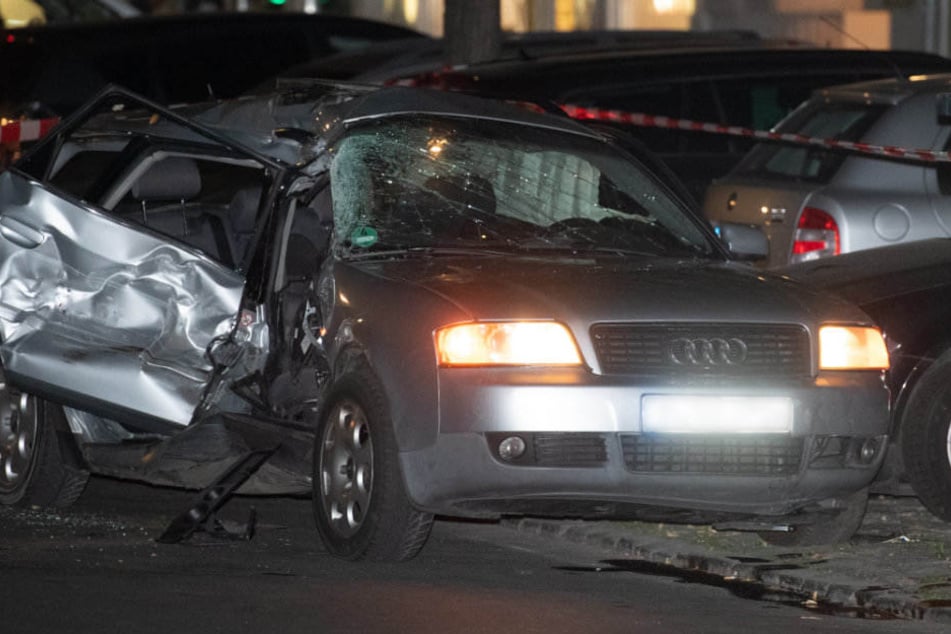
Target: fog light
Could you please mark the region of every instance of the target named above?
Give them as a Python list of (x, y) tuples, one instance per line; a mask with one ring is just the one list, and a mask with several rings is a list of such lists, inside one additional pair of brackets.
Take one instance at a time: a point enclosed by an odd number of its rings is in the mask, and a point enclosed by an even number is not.
[(863, 464), (870, 464), (875, 460), (882, 446), (882, 437), (873, 437), (865, 440), (860, 449), (858, 457), (859, 462)]
[(517, 436), (513, 436), (503, 439), (499, 444), (498, 449), (498, 453), (501, 459), (508, 461), (516, 460), (523, 455), (526, 449), (526, 444), (522, 438)]

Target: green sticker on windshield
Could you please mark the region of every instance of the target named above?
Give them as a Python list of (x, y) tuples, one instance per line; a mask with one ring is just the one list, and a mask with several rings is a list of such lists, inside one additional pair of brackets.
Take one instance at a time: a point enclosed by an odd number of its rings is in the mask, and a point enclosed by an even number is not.
[(378, 239), (378, 233), (374, 228), (367, 226), (359, 226), (353, 230), (350, 236), (350, 240), (353, 246), (360, 247), (369, 247), (375, 244)]

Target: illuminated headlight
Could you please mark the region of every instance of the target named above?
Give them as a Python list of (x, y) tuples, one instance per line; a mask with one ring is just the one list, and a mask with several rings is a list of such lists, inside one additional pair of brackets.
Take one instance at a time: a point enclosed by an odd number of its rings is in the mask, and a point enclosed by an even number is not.
[(441, 366), (533, 365), (581, 365), (581, 358), (572, 335), (564, 325), (554, 322), (480, 322), (457, 324), (438, 329), (435, 334), (435, 343), (438, 361)]
[(883, 370), (889, 368), (889, 357), (883, 336), (877, 328), (867, 327), (832, 325), (825, 325), (819, 329), (819, 365), (822, 370)]

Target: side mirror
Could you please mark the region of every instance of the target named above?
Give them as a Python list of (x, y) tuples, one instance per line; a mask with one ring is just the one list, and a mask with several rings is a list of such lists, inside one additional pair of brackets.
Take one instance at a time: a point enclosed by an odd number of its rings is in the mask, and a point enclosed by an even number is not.
[(727, 222), (718, 224), (714, 229), (734, 259), (747, 261), (764, 260), (769, 256), (769, 243), (767, 237), (759, 227), (751, 225), (745, 225)]

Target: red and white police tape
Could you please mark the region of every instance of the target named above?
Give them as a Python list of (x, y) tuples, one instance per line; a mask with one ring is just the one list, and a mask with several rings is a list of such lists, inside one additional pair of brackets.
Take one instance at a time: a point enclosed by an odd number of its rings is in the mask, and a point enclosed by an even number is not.
[(13, 145), (20, 143), (38, 140), (46, 134), (60, 121), (59, 118), (45, 118), (41, 119), (36, 119), (15, 121), (11, 121), (0, 126), (0, 144)]
[(923, 162), (951, 162), (951, 153), (944, 151), (937, 151), (918, 149), (908, 149), (892, 146), (884, 146), (833, 139), (826, 139), (795, 134), (771, 132), (712, 123), (707, 123), (669, 117), (614, 110), (591, 108), (568, 104), (559, 104), (568, 116), (574, 119), (620, 123), (644, 127), (673, 129), (729, 135), (766, 141), (779, 142), (820, 147), (896, 159), (911, 160)]
[[(560, 104), (560, 108), (572, 119), (610, 122), (645, 127), (660, 128), (728, 135), (759, 140), (812, 146), (896, 159), (912, 160), (923, 162), (951, 162), (951, 153), (943, 151), (912, 149), (806, 136), (804, 135), (757, 130), (741, 127), (626, 111), (592, 108), (569, 104)], [(8, 122), (0, 127), (0, 144), (10, 145), (37, 140), (46, 134), (59, 122), (59, 117)]]

